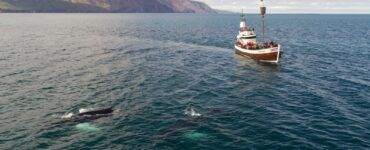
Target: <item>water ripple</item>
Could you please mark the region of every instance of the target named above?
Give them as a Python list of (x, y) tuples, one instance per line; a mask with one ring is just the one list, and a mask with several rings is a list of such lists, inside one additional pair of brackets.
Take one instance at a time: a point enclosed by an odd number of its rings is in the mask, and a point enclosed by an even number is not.
[[(277, 66), (262, 64), (234, 54), (232, 47), (237, 30), (238, 15), (152, 14), (0, 14), (2, 21), (0, 32), (7, 33), (0, 37), (0, 120), (0, 149), (211, 149), (365, 149), (370, 147), (369, 114), (369, 55), (368, 47), (369, 15), (273, 15), (269, 17), (269, 37), (283, 44), (284, 52), (281, 64)], [(81, 108), (98, 108), (110, 106), (120, 110), (118, 115), (80, 123), (71, 122), (61, 123), (60, 116), (72, 112), (77, 112)], [(248, 15), (249, 24), (259, 28), (258, 15)], [(196, 117), (183, 113), (190, 105), (201, 116)], [(95, 130), (83, 130), (85, 126)], [(352, 35), (363, 35), (347, 39)]]

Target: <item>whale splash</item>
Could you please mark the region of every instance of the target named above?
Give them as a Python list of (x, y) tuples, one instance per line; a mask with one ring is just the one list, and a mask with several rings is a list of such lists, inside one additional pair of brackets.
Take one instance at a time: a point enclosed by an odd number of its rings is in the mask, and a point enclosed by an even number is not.
[(60, 117), (63, 119), (68, 119), (72, 118), (74, 114), (72, 113), (67, 113), (63, 115)]
[(199, 117), (203, 115), (195, 111), (196, 110), (192, 107), (186, 109), (184, 114), (192, 117)]

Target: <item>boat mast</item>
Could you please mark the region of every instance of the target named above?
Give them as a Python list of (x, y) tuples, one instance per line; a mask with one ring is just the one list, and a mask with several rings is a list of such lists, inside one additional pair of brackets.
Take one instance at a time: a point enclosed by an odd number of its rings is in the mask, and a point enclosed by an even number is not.
[(242, 29), (246, 27), (246, 19), (242, 8), (241, 18), (240, 23), (240, 29)]
[(259, 5), (260, 9), (260, 13), (262, 20), (262, 39), (264, 42), (265, 36), (265, 20), (266, 8), (264, 4), (264, 1), (262, 0), (260, 0), (260, 4)]

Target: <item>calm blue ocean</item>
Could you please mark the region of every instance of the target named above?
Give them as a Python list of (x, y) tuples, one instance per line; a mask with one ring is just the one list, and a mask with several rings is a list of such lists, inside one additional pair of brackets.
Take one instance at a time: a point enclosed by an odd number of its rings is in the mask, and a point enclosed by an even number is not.
[[(179, 149), (362, 149), (370, 149), (370, 15), (271, 15), (267, 17), (268, 37), (282, 44), (284, 53), (281, 64), (277, 66), (265, 65), (234, 54), (233, 45), (238, 29), (239, 15), (153, 14), (0, 14), (0, 149)], [(98, 108), (110, 106), (120, 111), (112, 116), (78, 123), (74, 122), (58, 123), (64, 114), (78, 111), (82, 108)], [(255, 15), (247, 15), (247, 22), (259, 32), (259, 17)], [(192, 117), (185, 114), (185, 110), (191, 107), (202, 116)]]

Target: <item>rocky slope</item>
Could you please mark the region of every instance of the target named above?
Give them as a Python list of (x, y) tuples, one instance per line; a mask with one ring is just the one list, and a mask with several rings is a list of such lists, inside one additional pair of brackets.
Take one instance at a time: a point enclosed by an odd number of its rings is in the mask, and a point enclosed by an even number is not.
[(0, 0), (0, 11), (3, 12), (57, 12), (84, 13), (82, 12), (91, 13), (96, 12), (129, 13), (213, 13), (217, 12), (204, 3), (196, 1), (190, 0)]

